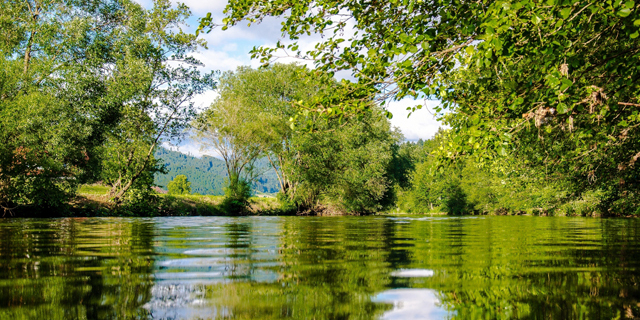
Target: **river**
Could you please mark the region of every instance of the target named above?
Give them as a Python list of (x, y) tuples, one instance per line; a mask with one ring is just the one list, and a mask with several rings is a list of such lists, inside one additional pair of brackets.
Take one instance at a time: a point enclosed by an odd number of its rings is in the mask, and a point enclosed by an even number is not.
[(513, 216), (431, 217), (424, 216), (371, 216), (367, 217), (241, 217), (5, 219), (0, 220), (0, 319), (410, 319), (619, 319), (640, 317), (640, 220)]

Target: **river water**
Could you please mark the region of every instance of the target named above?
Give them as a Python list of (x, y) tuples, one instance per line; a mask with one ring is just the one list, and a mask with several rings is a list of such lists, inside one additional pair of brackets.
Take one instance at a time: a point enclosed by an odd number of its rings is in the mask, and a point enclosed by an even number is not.
[(410, 319), (632, 319), (640, 317), (640, 220), (542, 217), (463, 217), (372, 216), (350, 217), (132, 218), (0, 219), (0, 319)]

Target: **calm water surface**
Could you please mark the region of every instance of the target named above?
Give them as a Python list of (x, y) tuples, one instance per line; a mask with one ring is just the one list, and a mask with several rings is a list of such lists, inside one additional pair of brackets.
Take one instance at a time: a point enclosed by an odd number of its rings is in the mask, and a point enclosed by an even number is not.
[(640, 317), (640, 220), (533, 217), (300, 217), (84, 219), (0, 219), (0, 319), (436, 319), (632, 319)]

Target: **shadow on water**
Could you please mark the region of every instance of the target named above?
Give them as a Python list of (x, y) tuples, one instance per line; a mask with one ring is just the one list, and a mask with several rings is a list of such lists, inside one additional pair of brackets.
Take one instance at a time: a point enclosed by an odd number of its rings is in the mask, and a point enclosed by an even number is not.
[(633, 319), (640, 316), (640, 224), (639, 220), (533, 217), (275, 217), (116, 219), (0, 220), (0, 319), (390, 319)]

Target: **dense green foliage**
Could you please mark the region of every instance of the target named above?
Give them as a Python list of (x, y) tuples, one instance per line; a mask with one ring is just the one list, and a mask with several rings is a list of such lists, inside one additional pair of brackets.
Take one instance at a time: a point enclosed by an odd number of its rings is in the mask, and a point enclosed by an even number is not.
[(169, 194), (174, 195), (187, 195), (191, 193), (191, 182), (188, 181), (186, 176), (184, 175), (178, 175), (168, 184), (167, 188)]
[[(269, 16), (283, 17), (282, 32), (293, 42), (254, 49), (251, 53), (266, 63), (261, 69), (242, 67), (214, 78), (214, 73), (202, 74), (193, 53), (207, 44), (196, 36), (182, 31), (192, 12), (183, 4), (172, 6), (168, 0), (156, 0), (148, 10), (130, 0), (81, 2), (60, 0), (40, 1), (4, 1), (0, 8), (0, 207), (5, 214), (20, 206), (64, 212), (81, 184), (99, 182), (110, 187), (109, 201), (136, 211), (159, 206), (151, 187), (155, 183), (165, 188), (177, 175), (186, 175), (196, 193), (221, 195), (226, 187), (230, 202), (246, 207), (250, 192), (278, 193), (283, 208), (304, 212), (371, 213), (396, 207), (405, 211), (445, 211), (451, 213), (516, 213), (628, 215), (640, 213), (640, 170), (636, 163), (640, 156), (640, 68), (640, 18), (636, 1), (578, 1), (572, 0), (463, 2), (451, 0), (364, 1), (342, 0), (254, 0), (229, 2), (225, 10), (224, 29), (244, 21), (256, 23)], [(390, 127), (385, 102), (407, 98), (439, 99), (443, 104), (434, 111), (449, 129), (423, 144), (401, 143), (402, 137)], [(189, 132), (211, 153), (224, 159), (185, 157), (158, 147), (165, 142), (178, 142)], [(192, 98), (218, 84), (219, 96), (204, 113), (197, 115)], [(272, 63), (281, 51), (317, 63), (313, 71), (301, 65)], [(322, 33), (322, 40), (309, 52), (300, 51), (298, 40), (313, 33)], [(355, 81), (334, 79), (338, 71), (350, 71)], [(214, 24), (209, 15), (201, 21), (199, 32)]]
[[(255, 179), (256, 160), (261, 157), (267, 158), (279, 181), (279, 198), (285, 206), (294, 206), (299, 211), (316, 211), (344, 213), (365, 213), (376, 212), (391, 203), (395, 175), (391, 174), (395, 147), (402, 136), (392, 130), (388, 121), (376, 107), (368, 106), (373, 112), (364, 114), (357, 120), (346, 122), (339, 119), (321, 119), (310, 113), (298, 114), (301, 102), (317, 99), (337, 86), (336, 82), (323, 73), (309, 70), (304, 67), (293, 64), (275, 64), (258, 70), (242, 67), (235, 72), (227, 72), (220, 78), (219, 97), (210, 109), (206, 110), (195, 123), (201, 143), (205, 146), (214, 147), (224, 160), (230, 177), (239, 176), (238, 181)], [(295, 117), (300, 120), (304, 117), (313, 124), (311, 131), (297, 130), (291, 121)], [(240, 186), (229, 186), (230, 190), (240, 189)]]
[(184, 3), (173, 9), (167, 0), (157, 0), (152, 9), (128, 14), (129, 18), (136, 21), (136, 38), (130, 39), (133, 45), (127, 48), (131, 56), (129, 63), (141, 67), (140, 73), (144, 76), (141, 84), (142, 90), (136, 92), (122, 111), (120, 123), (108, 136), (104, 149), (102, 179), (112, 187), (110, 195), (117, 204), (131, 187), (147, 193), (153, 180), (152, 174), (162, 169), (158, 162), (153, 156), (153, 151), (163, 139), (168, 140), (179, 138), (195, 113), (192, 97), (214, 88), (213, 74), (202, 75), (198, 69), (202, 64), (191, 55), (206, 44), (193, 35), (185, 34), (181, 28), (191, 13)]
[(250, 204), (249, 199), (251, 196), (251, 185), (250, 181), (235, 174), (232, 174), (228, 179), (227, 187), (224, 190), (225, 197), (222, 203), (222, 209), (230, 215), (242, 215), (248, 213), (248, 207)]
[(60, 207), (73, 192), (78, 182), (95, 177), (99, 161), (96, 154), (107, 133), (118, 123), (121, 109), (136, 89), (136, 81), (139, 76), (126, 61), (125, 49), (129, 37), (134, 31), (125, 13), (137, 9), (135, 4), (125, 1), (96, 1), (91, 3), (67, 1), (32, 2), (28, 1), (3, 1), (0, 5), (0, 145), (0, 206), (5, 209), (23, 205), (34, 205), (38, 207)]
[(317, 205), (330, 212), (349, 213), (369, 213), (381, 211), (392, 203), (395, 178), (393, 174), (394, 148), (402, 138), (401, 134), (392, 130), (388, 120), (380, 114), (373, 114), (355, 122), (341, 123), (334, 121), (319, 125), (319, 130), (309, 133), (299, 133), (294, 139), (295, 150), (298, 155), (296, 162), (291, 168), (293, 180), (299, 184), (293, 199), (304, 206), (312, 208)]
[[(524, 165), (526, 174), (535, 173), (548, 181), (562, 181), (574, 201), (595, 192), (603, 195), (602, 210), (613, 214), (632, 213), (640, 202), (640, 173), (636, 162), (640, 156), (640, 95), (638, 62), (640, 51), (638, 2), (617, 0), (597, 1), (558, 0), (538, 1), (533, 0), (476, 2), (425, 0), (393, 1), (311, 0), (249, 0), (229, 3), (225, 10), (225, 29), (244, 20), (254, 24), (269, 16), (283, 17), (282, 32), (294, 41), (289, 45), (255, 48), (252, 53), (266, 63), (276, 58), (279, 51), (315, 61), (319, 70), (332, 73), (343, 70), (351, 71), (358, 82), (343, 81), (344, 87), (362, 96), (382, 102), (392, 99), (433, 97), (442, 100), (442, 108), (436, 108), (445, 124), (453, 128), (449, 141), (436, 150), (439, 166), (448, 161), (463, 161), (470, 156), (477, 165), (505, 173), (515, 168), (504, 164), (516, 162)], [(326, 37), (309, 52), (300, 52), (297, 40), (312, 33), (321, 33)], [(344, 96), (339, 114), (359, 114), (362, 100)], [(307, 104), (326, 116), (336, 99), (333, 95)], [(212, 21), (206, 18), (201, 21), (201, 28), (206, 28)]]
[[(415, 167), (410, 176), (410, 183), (399, 190), (397, 205), (400, 211), (417, 213), (436, 212), (445, 212), (453, 214), (513, 214), (598, 216), (610, 214), (604, 209), (608, 194), (598, 190), (584, 192), (578, 198), (571, 193), (571, 182), (560, 179), (549, 179), (543, 174), (512, 159), (507, 159), (500, 164), (503, 169), (499, 171), (492, 171), (470, 159), (438, 167), (434, 151), (449, 141), (450, 132), (445, 130), (438, 133), (434, 139), (428, 140), (421, 144), (406, 143), (400, 146), (400, 150), (408, 155)], [(638, 214), (637, 209), (626, 212)]]
[(181, 31), (181, 26), (191, 13), (184, 4), (173, 8), (168, 0), (156, 0), (149, 11), (129, 0), (67, 1), (31, 1), (4, 1), (0, 6), (0, 188), (0, 207), (7, 211), (22, 206), (63, 211), (79, 183), (101, 180), (112, 187), (111, 198), (117, 204), (134, 199), (143, 201), (149, 193), (154, 173), (161, 168), (152, 156), (155, 146), (164, 139), (172, 139), (181, 134), (193, 113), (191, 97), (213, 87), (212, 74), (201, 75), (197, 68), (202, 65), (189, 54), (204, 45), (203, 41)]

